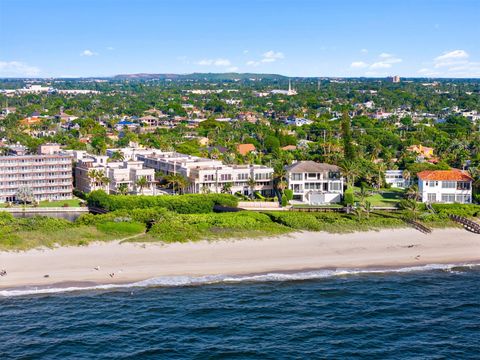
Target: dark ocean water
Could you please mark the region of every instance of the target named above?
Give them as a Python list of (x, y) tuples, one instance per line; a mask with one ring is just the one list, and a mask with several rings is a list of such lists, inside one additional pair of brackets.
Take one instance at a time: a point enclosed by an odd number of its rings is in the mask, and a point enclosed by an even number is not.
[(158, 287), (137, 287), (16, 296), (0, 293), (0, 359), (280, 359), (480, 359), (480, 267), (461, 267), (416, 271), (360, 273), (330, 276), (303, 276), (306, 280), (287, 280), (282, 275), (200, 285)]

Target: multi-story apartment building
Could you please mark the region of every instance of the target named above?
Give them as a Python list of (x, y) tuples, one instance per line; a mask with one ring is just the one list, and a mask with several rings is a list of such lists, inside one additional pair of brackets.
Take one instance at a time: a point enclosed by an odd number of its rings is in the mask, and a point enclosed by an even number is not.
[[(75, 167), (75, 187), (79, 190), (86, 193), (101, 189), (110, 194), (120, 193), (123, 189), (127, 193), (131, 194), (156, 195), (155, 176), (155, 170), (143, 167), (143, 162), (139, 161), (109, 161), (109, 156), (96, 156), (77, 152), (77, 161)], [(146, 183), (141, 186), (139, 180), (145, 177)]]
[(433, 171), (427, 170), (418, 173), (418, 187), (422, 202), (427, 203), (425, 202), (433, 203), (437, 202), (446, 203), (472, 203), (472, 187), (473, 179), (464, 171), (456, 169), (450, 170), (437, 170)]
[(343, 193), (344, 181), (340, 173), (340, 168), (334, 165), (322, 163), (317, 163), (313, 161), (300, 161), (286, 167), (288, 178), (288, 188), (293, 191), (293, 200), (312, 205), (320, 205), (324, 204), (337, 203), (341, 201)]
[[(43, 201), (66, 200), (72, 198), (72, 157), (68, 154), (62, 153), (57, 145), (49, 144), (50, 147), (46, 154), (42, 154), (42, 148), (39, 149), (40, 154), (34, 155), (24, 154), (20, 155), (0, 156), (0, 202), (14, 202), (19, 200), (18, 195), (19, 189), (28, 189), (35, 201)], [(54, 147), (58, 152), (52, 150)]]
[[(185, 192), (192, 193), (199, 193), (212, 192), (219, 193), (223, 191), (228, 187), (231, 193), (240, 193), (245, 195), (249, 195), (254, 191), (266, 196), (273, 196), (273, 180), (272, 182), (273, 168), (260, 165), (225, 165), (221, 161), (204, 158), (173, 152), (157, 152), (149, 154), (137, 154), (136, 156), (139, 161), (143, 161), (145, 166), (156, 170), (166, 175), (173, 174), (180, 174), (189, 180), (189, 185)], [(250, 178), (255, 181), (254, 187)]]

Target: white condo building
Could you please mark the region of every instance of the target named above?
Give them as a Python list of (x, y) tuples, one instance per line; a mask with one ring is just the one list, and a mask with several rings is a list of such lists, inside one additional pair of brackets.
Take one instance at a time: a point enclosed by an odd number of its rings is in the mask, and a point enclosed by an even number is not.
[[(156, 195), (155, 176), (155, 170), (143, 167), (143, 162), (130, 160), (122, 161), (109, 161), (109, 156), (102, 156), (90, 155), (83, 152), (75, 152), (77, 161), (75, 167), (75, 188), (83, 192), (88, 193), (92, 191), (101, 189), (110, 194), (114, 194), (119, 193), (124, 186), (129, 194)], [(109, 181), (100, 181), (92, 176), (93, 171), (103, 174)], [(144, 177), (147, 181), (146, 186), (139, 186), (139, 180)]]
[[(273, 195), (273, 184), (272, 180), (273, 168), (261, 165), (225, 165), (221, 161), (182, 154), (175, 152), (155, 152), (148, 154), (137, 154), (136, 158), (144, 163), (146, 167), (154, 169), (161, 172), (166, 175), (173, 174), (180, 174), (189, 180), (189, 185), (185, 192), (190, 193), (221, 193), (227, 183), (230, 187), (229, 192), (234, 193), (238, 192), (244, 195), (250, 195), (252, 191), (257, 192), (265, 196), (269, 196)], [(249, 183), (249, 179), (255, 179), (255, 186), (252, 187)]]

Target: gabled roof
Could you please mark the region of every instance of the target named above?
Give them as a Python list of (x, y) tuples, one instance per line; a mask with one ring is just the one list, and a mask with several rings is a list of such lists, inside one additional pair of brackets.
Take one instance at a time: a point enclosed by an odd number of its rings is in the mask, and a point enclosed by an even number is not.
[(457, 169), (450, 170), (426, 170), (418, 173), (417, 175), (419, 179), (423, 180), (446, 181), (465, 181), (469, 182), (473, 181), (473, 178), (469, 176), (467, 172)]
[(341, 170), (338, 166), (324, 163), (319, 163), (312, 161), (300, 161), (285, 167), (287, 171), (293, 173), (319, 173), (331, 171), (336, 172)]

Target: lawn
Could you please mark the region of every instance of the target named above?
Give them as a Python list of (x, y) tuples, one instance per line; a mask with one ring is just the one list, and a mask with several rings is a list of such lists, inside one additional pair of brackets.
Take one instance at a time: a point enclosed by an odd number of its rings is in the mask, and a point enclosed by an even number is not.
[[(370, 202), (372, 206), (379, 207), (393, 207), (397, 205), (404, 197), (404, 189), (391, 188), (393, 189), (381, 189), (378, 191), (373, 191), (368, 190), (368, 194), (373, 192), (373, 194), (366, 197), (365, 200)], [(358, 194), (361, 188), (355, 187), (355, 201), (360, 201)]]
[(70, 207), (77, 207), (81, 206), (81, 200), (79, 199), (72, 199), (70, 200), (50, 201), (44, 201), (40, 202), (38, 206), (41, 207), (62, 207), (66, 204)]
[[(81, 205), (82, 200), (78, 199), (69, 199), (71, 200), (50, 201), (43, 201), (38, 204), (38, 207), (62, 207), (66, 204), (70, 207), (80, 207)], [(7, 207), (7, 203), (2, 203), (1, 202), (0, 207), (1, 208)], [(14, 204), (13, 207), (22, 207), (25, 205), (19, 204)], [(26, 205), (27, 209), (29, 207), (35, 207), (32, 205)]]

